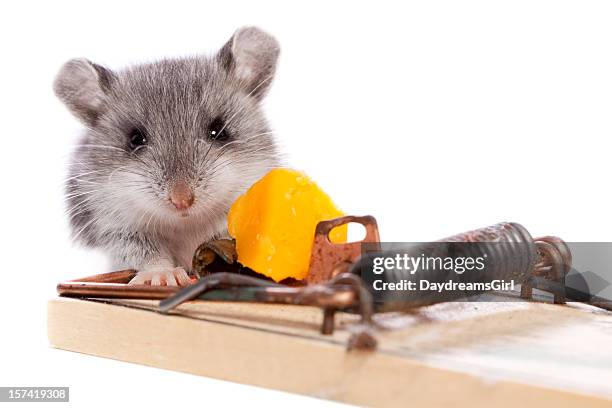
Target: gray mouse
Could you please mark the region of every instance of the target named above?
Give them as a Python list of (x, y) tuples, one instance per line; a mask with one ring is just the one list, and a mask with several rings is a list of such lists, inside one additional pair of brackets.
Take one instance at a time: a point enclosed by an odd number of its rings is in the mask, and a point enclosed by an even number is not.
[(193, 254), (200, 243), (227, 236), (226, 215), (233, 201), (253, 183), (281, 163), (276, 142), (262, 111), (261, 103), (275, 73), (279, 52), (278, 42), (270, 35), (255, 27), (245, 27), (236, 31), (229, 41), (214, 55), (162, 60), (132, 67), (116, 72), (84, 59), (73, 59), (63, 65), (54, 81), (54, 90), (57, 96), (87, 128), (73, 154), (65, 187), (73, 239), (90, 247), (100, 248), (112, 258), (115, 268), (135, 268), (138, 272), (130, 284), (185, 285), (190, 283), (188, 275)]

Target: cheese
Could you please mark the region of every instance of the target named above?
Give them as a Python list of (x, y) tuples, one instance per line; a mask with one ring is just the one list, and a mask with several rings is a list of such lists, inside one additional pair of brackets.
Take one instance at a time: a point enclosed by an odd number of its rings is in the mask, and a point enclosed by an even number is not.
[[(256, 183), (244, 194), (235, 201), (228, 214), (228, 232), (236, 241), (236, 248), (239, 262), (259, 273), (267, 276), (278, 282), (286, 278), (306, 279), (316, 225), (320, 221), (336, 218), (343, 214), (320, 188), (302, 172), (284, 168), (279, 168), (271, 171)], [(335, 242), (347, 242), (347, 226), (336, 227), (330, 234), (330, 241)]]

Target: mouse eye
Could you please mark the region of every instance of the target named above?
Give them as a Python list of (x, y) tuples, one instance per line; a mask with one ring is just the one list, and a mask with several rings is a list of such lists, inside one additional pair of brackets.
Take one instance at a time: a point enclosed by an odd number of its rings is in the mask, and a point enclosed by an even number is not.
[(146, 145), (148, 141), (146, 136), (146, 132), (144, 130), (137, 128), (133, 128), (129, 134), (129, 146), (132, 151), (136, 151), (141, 147)]
[(210, 140), (221, 141), (226, 141), (229, 137), (229, 132), (224, 121), (221, 118), (217, 117), (211, 123), (208, 128), (207, 135)]

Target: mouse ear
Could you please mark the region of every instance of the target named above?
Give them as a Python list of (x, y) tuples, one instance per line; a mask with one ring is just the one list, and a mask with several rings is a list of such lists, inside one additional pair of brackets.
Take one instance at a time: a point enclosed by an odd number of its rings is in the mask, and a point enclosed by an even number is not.
[(57, 75), (53, 85), (54, 91), (57, 96), (68, 108), (73, 114), (85, 124), (90, 126), (94, 124), (102, 112), (104, 107), (105, 93), (108, 92), (113, 76), (112, 72), (104, 68), (85, 59), (72, 59), (64, 64)]
[(244, 84), (246, 92), (260, 100), (269, 88), (275, 72), (280, 49), (278, 42), (274, 37), (256, 27), (244, 27), (237, 30), (232, 37), (224, 46), (219, 53), (218, 57), (222, 65), (233, 75)]

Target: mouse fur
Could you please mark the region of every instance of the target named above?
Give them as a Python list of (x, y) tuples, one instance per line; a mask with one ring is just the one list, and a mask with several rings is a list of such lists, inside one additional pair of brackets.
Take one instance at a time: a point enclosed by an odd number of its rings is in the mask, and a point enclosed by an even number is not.
[(110, 256), (115, 268), (135, 268), (138, 272), (131, 284), (184, 285), (190, 283), (187, 276), (195, 249), (203, 242), (226, 236), (226, 215), (233, 201), (267, 172), (281, 164), (276, 142), (261, 108), (261, 102), (270, 86), (277, 66), (279, 46), (275, 38), (256, 27), (245, 27), (238, 30), (215, 55), (167, 59), (114, 71), (84, 59), (72, 59), (62, 66), (54, 83), (54, 92), (86, 128), (72, 156), (65, 188), (72, 235), (75, 240), (88, 246), (102, 249)]

